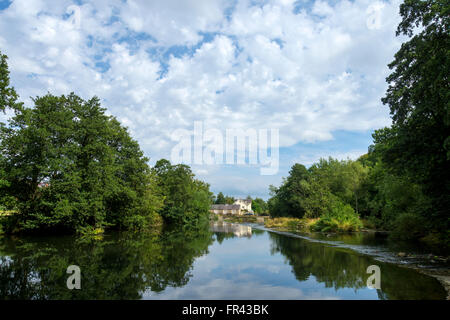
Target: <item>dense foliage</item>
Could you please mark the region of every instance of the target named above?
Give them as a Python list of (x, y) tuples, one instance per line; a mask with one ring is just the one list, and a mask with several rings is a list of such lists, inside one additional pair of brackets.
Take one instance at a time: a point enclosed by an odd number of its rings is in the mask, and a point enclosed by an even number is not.
[(322, 159), (307, 169), (298, 163), (294, 165), (280, 187), (271, 186), (271, 197), (268, 202), (271, 217), (320, 218), (312, 229), (318, 231), (353, 231), (361, 229), (362, 225), (360, 218), (365, 220), (372, 227), (384, 230), (391, 230), (393, 236), (406, 239), (420, 238), (439, 231), (434, 225), (433, 221), (426, 214), (432, 207), (431, 199), (425, 195), (421, 186), (413, 181), (407, 176), (399, 176), (393, 173), (381, 159), (381, 155), (373, 149), (355, 161), (350, 160)]
[(295, 164), (291, 169), (288, 176), (279, 188), (271, 186), (272, 197), (267, 201), (271, 217), (322, 218), (321, 224), (317, 224), (316, 230), (327, 231), (333, 229), (342, 229), (347, 231), (358, 230), (361, 226), (357, 213), (359, 209), (365, 181), (367, 177), (367, 170), (358, 162), (349, 160), (345, 161), (339, 161), (331, 158), (327, 160), (322, 159), (307, 170), (302, 164)]
[[(0, 112), (5, 112), (7, 108), (11, 109), (15, 108), (17, 99), (17, 94), (14, 89), (10, 84), (9, 71), (7, 61), (7, 56), (0, 52)], [(4, 194), (0, 193), (0, 211), (3, 210), (3, 211), (7, 209), (7, 203), (9, 203), (11, 199)], [(8, 181), (4, 179), (5, 175), (3, 170), (0, 166), (0, 190), (5, 187), (9, 185)], [(0, 152), (0, 163), (2, 162), (3, 156)], [(0, 225), (0, 232), (2, 230)]]
[(13, 87), (10, 86), (9, 71), (7, 61), (7, 56), (0, 52), (0, 111), (5, 112), (6, 108), (14, 108), (17, 104), (18, 96)]
[(166, 160), (158, 161), (153, 170), (147, 165), (147, 159), (136, 142), (114, 117), (106, 115), (106, 109), (102, 108), (97, 97), (85, 100), (72, 93), (67, 96), (56, 96), (49, 94), (33, 99), (34, 106), (29, 108), (17, 102), (17, 95), (9, 83), (9, 74), (5, 56), (0, 54), (0, 111), (11, 110), (15, 112), (6, 124), (0, 123), (0, 232), (53, 231), (87, 233), (98, 233), (107, 228), (138, 230), (160, 224), (161, 218), (172, 223), (192, 226), (207, 218), (211, 197), (208, 185), (195, 179), (189, 167), (182, 165), (173, 166)]
[(226, 196), (221, 192), (219, 192), (215, 198), (213, 200), (215, 204), (232, 204), (235, 202), (235, 198), (230, 196)]
[(252, 202), (251, 207), (252, 205), (252, 210), (257, 214), (264, 214), (268, 213), (268, 206), (266, 202), (262, 199), (257, 197), (258, 198), (253, 199)]
[(448, 0), (406, 0), (400, 7), (400, 13), (403, 18), (397, 29), (397, 35), (403, 34), (409, 36), (410, 40), (402, 44), (401, 49), (396, 53), (394, 61), (388, 66), (394, 70), (387, 79), (389, 87), (383, 101), (390, 109), (393, 122), (392, 127), (379, 130), (374, 134), (375, 146), (387, 167), (398, 176), (420, 185), (424, 193), (431, 202), (430, 210), (424, 211), (424, 215), (431, 224), (442, 232), (449, 232), (450, 182), (450, 92), (449, 84), (450, 64), (450, 6)]
[(97, 97), (86, 101), (73, 94), (57, 97), (50, 94), (34, 99), (34, 108), (15, 108), (15, 115), (9, 121), (8, 126), (3, 126), (0, 131), (1, 167), (8, 185), (2, 187), (2, 192), (16, 199), (14, 207), (18, 211), (10, 228), (29, 230), (58, 229), (72, 231), (86, 231), (103, 228), (109, 226), (119, 228), (140, 228), (155, 222), (160, 201), (154, 193), (152, 187), (152, 178), (147, 162), (137, 142), (133, 140), (116, 119), (106, 115)]
[(187, 226), (195, 226), (207, 221), (209, 217), (209, 212), (213, 194), (209, 190), (209, 185), (201, 181), (194, 178), (194, 175), (189, 167), (183, 164), (173, 165), (167, 160), (161, 158), (152, 169), (157, 179), (157, 184), (159, 191), (163, 198), (164, 202), (160, 214), (165, 221), (171, 224), (177, 224)]

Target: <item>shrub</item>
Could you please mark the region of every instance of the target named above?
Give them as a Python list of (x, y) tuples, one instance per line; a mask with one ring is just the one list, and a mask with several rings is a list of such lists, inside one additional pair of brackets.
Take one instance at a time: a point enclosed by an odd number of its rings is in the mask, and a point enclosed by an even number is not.
[(264, 223), (266, 227), (271, 228), (286, 229), (290, 231), (306, 231), (308, 224), (313, 220), (309, 219), (290, 218), (286, 217), (282, 217), (278, 218), (274, 218), (266, 219)]
[(366, 219), (361, 219), (361, 221), (363, 225), (364, 228), (369, 229), (377, 229), (377, 223), (375, 219), (371, 217), (367, 217)]
[(4, 233), (8, 234), (10, 233), (14, 233), (18, 231), (18, 227), (17, 229), (19, 219), (17, 215), (5, 215), (1, 216), (0, 214), (0, 233)]
[(314, 231), (329, 232), (346, 232), (357, 231), (361, 229), (363, 225), (361, 221), (358, 216), (350, 205), (342, 203), (341, 201), (336, 201), (330, 211), (321, 216), (319, 220), (314, 224), (310, 227)]
[(393, 224), (393, 229), (390, 237), (397, 239), (406, 240), (418, 239), (425, 236), (427, 232), (426, 223), (425, 219), (421, 216), (417, 214), (413, 213), (401, 213), (395, 220)]

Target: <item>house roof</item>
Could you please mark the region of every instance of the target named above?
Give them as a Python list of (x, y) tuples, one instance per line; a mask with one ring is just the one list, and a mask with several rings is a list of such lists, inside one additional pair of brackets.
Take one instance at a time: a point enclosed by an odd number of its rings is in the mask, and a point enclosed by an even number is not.
[(240, 209), (240, 205), (232, 204), (216, 204), (211, 206), (211, 209), (216, 210), (238, 210)]

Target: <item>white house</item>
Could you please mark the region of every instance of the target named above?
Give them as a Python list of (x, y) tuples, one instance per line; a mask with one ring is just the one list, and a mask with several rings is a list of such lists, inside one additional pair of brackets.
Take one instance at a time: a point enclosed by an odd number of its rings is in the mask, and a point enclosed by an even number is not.
[(241, 215), (245, 213), (246, 212), (252, 212), (251, 205), (252, 200), (242, 199), (238, 199), (232, 204), (215, 204), (211, 206), (210, 212), (217, 214), (226, 214)]
[(253, 212), (252, 210), (251, 203), (252, 205), (252, 200), (248, 199), (238, 199), (233, 203), (240, 206), (242, 211)]

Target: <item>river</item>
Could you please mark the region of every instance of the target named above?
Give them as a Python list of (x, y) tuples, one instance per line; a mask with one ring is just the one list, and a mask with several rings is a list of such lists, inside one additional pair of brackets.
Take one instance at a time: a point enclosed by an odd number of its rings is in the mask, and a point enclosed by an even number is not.
[[(137, 234), (112, 232), (96, 238), (79, 238), (72, 236), (36, 237), (0, 237), (0, 299), (445, 299), (447, 294), (439, 281), (432, 277), (390, 262), (389, 255), (381, 255), (384, 259), (373, 257), (364, 250), (375, 250), (383, 252), (372, 237), (368, 243), (365, 236), (350, 236), (336, 244), (331, 239), (312, 239), (266, 230), (256, 225), (236, 225), (224, 223), (214, 223), (207, 229), (191, 232), (172, 230)], [(66, 283), (68, 277), (67, 268), (70, 264), (79, 266), (81, 274), (81, 289), (68, 290)], [(380, 289), (367, 288), (367, 267), (377, 265), (380, 271)]]

